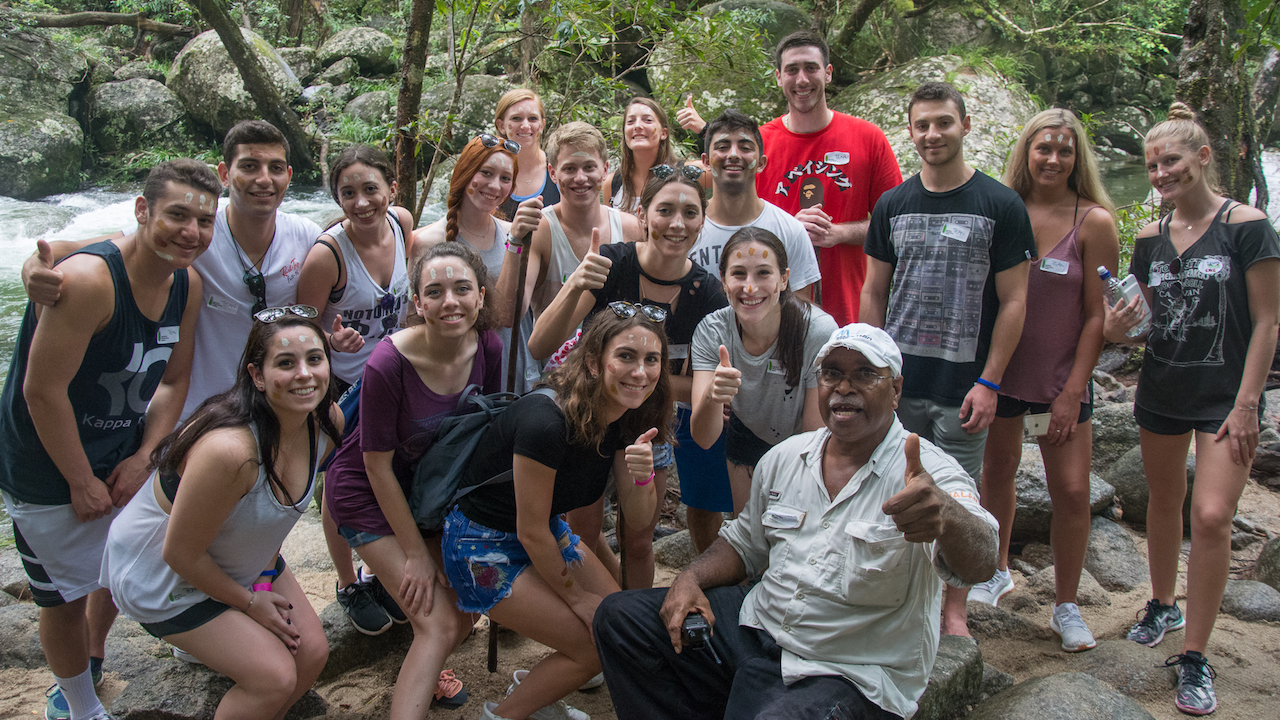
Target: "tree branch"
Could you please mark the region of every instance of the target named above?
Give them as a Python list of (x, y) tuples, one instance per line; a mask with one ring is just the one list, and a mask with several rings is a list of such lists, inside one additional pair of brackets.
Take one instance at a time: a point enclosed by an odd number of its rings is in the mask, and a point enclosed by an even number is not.
[(67, 28), (75, 27), (123, 25), (158, 34), (194, 37), (198, 32), (195, 28), (174, 24), (154, 21), (147, 18), (141, 13), (82, 12), (63, 15), (53, 14), (32, 14), (13, 12), (12, 16), (15, 20), (36, 27)]

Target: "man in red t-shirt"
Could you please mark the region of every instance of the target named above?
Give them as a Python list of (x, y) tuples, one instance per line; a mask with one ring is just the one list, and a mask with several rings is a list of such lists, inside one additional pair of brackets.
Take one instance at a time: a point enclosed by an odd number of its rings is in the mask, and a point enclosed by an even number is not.
[(872, 123), (828, 109), (824, 91), (832, 76), (828, 47), (820, 35), (804, 30), (781, 39), (775, 52), (775, 78), (788, 104), (788, 112), (760, 127), (769, 163), (756, 175), (757, 195), (800, 219), (819, 253), (821, 305), (841, 326), (858, 320), (859, 298), (866, 272), (866, 261), (862, 248), (871, 211), (882, 193), (902, 182), (898, 162), (884, 133)]

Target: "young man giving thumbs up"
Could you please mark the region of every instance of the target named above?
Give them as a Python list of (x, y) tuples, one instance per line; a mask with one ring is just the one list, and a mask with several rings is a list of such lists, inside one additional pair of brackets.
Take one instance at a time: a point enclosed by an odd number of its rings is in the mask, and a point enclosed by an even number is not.
[[(980, 506), (973, 480), (946, 454), (905, 430), (894, 414), (902, 389), (902, 356), (885, 331), (860, 323), (837, 330), (819, 353), (819, 405), (825, 428), (781, 441), (757, 463), (747, 507), (667, 590), (630, 591), (606, 597), (595, 615), (594, 632), (607, 682), (620, 718), (876, 718), (911, 717), (925, 688), (936, 656), (943, 582), (972, 585), (991, 576), (995, 562), (997, 521)], [(681, 630), (687, 616), (697, 612), (713, 629), (703, 648), (686, 647)], [(737, 584), (754, 575), (761, 579), (750, 587)]]

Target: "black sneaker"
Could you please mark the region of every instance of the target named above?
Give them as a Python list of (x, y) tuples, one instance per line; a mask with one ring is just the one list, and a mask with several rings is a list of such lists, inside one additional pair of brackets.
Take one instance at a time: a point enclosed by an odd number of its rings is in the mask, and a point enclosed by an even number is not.
[(337, 600), (357, 631), (363, 634), (373, 636), (381, 634), (391, 627), (392, 620), (374, 597), (368, 585), (357, 582), (336, 591)]
[(360, 567), (357, 573), (358, 583), (368, 588), (373, 597), (395, 624), (404, 624), (408, 622), (408, 618), (400, 607), (395, 599), (385, 588), (376, 576), (366, 576), (364, 567)]
[(1180, 666), (1175, 704), (1178, 709), (1185, 713), (1198, 716), (1213, 713), (1216, 709), (1216, 697), (1212, 682), (1217, 674), (1200, 652), (1190, 651), (1184, 654), (1172, 656), (1166, 660), (1165, 666)]
[(1132, 626), (1127, 636), (1128, 639), (1153, 648), (1162, 641), (1167, 632), (1185, 627), (1185, 620), (1182, 613), (1175, 603), (1171, 605), (1166, 605), (1154, 598), (1149, 600), (1137, 623)]

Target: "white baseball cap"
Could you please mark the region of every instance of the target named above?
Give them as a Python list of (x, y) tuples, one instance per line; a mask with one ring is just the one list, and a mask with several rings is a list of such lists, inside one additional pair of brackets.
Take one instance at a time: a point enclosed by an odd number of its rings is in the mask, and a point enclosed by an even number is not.
[(815, 360), (815, 365), (820, 365), (824, 358), (834, 349), (845, 348), (858, 351), (875, 366), (890, 368), (893, 377), (897, 377), (901, 374), (902, 364), (902, 357), (898, 347), (890, 335), (880, 328), (864, 323), (853, 323), (836, 330), (819, 352)]

